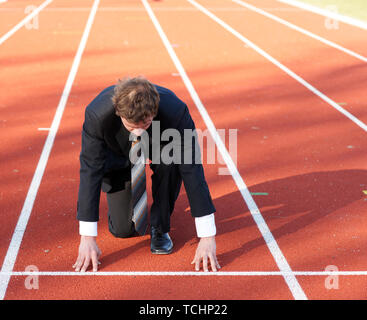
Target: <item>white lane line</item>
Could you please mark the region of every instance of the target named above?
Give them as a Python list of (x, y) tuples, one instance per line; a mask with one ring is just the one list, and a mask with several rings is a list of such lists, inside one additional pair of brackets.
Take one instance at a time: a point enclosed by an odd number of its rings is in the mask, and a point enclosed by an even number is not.
[(259, 47), (245, 37), (219, 18), (209, 11), (204, 7), (193, 0), (186, 0), (196, 7), (201, 11), (212, 19), (247, 45), (271, 62), (305, 87), (327, 103), (333, 107), (348, 118), (365, 131), (367, 132), (367, 125), (350, 113), (324, 94), (310, 84), (302, 78), (288, 68)]
[(295, 299), (307, 299), (307, 298), (294, 275), (291, 273), (292, 271), (267, 225), (236, 167), (231, 157), (219, 135), (210, 117), (200, 99), (184, 69), (180, 61), (174, 51), (168, 39), (153, 12), (151, 8), (146, 0), (141, 0), (146, 9), (171, 58), (182, 78), (184, 83), (200, 113), (224, 160), (251, 213), (253, 218), (263, 237), (280, 270), (284, 273), (284, 278)]
[(48, 0), (43, 3), (36, 9), (21, 21), (14, 27), (8, 32), (0, 38), (0, 45), (2, 44), (16, 32), (37, 15), (39, 14), (39, 12), (43, 10), (46, 6), (50, 4), (53, 0)]
[(50, 271), (44, 271), (36, 272), (30, 271), (26, 272), (16, 271), (11, 272), (2, 272), (1, 275), (20, 276), (282, 276), (286, 275), (303, 276), (367, 276), (367, 271), (293, 271), (289, 272), (275, 271), (234, 271), (230, 272), (222, 271), (215, 272), (209, 271), (210, 272), (171, 271), (136, 271), (132, 272), (128, 271), (115, 271), (81, 272)]
[(283, 3), (303, 9), (323, 16), (343, 22), (347, 24), (367, 30), (367, 23), (363, 21), (343, 15), (342, 15), (338, 13), (329, 11), (330, 10), (323, 9), (313, 5), (307, 4), (303, 2), (294, 0), (276, 0), (279, 2)]
[(367, 58), (353, 51), (343, 47), (333, 42), (328, 40), (302, 28), (274, 15), (252, 5), (240, 0), (231, 0), (234, 2), (248, 9), (258, 13), (269, 18), (278, 22), (292, 29), (304, 34), (325, 44), (339, 50), (356, 58), (364, 62), (367, 62)]
[[(18, 254), (21, 243), (33, 206), (37, 194), (47, 163), (60, 122), (79, 66), (83, 52), (85, 48), (87, 41), (97, 10), (99, 4), (99, 0), (95, 0), (93, 5), (82, 37), (63, 91), (49, 132), (45, 143), (35, 172), (30, 186), (20, 215), (2, 266), (1, 272), (12, 272)], [(4, 299), (10, 278), (10, 276), (0, 276), (0, 300)]]

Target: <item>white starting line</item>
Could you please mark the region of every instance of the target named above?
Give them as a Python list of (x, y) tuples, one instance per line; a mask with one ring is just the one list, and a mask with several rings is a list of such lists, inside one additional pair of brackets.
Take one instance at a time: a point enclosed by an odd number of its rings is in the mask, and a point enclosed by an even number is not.
[(82, 272), (48, 271), (35, 272), (29, 271), (20, 272), (15, 271), (11, 272), (0, 272), (0, 275), (7, 276), (237, 276), (282, 276), (282, 277), (291, 275), (294, 276), (367, 276), (367, 271), (288, 271), (240, 271), (230, 272), (220, 271), (214, 272), (210, 271), (206, 272), (202, 271), (197, 271), (193, 272), (187, 271), (155, 271), (157, 272), (149, 271), (136, 271), (132, 272), (128, 271), (114, 271)]

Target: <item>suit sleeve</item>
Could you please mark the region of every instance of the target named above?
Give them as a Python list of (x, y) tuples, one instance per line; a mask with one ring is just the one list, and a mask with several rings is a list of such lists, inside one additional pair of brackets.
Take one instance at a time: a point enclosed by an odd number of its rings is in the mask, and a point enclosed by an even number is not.
[(178, 126), (178, 130), (181, 135), (181, 164), (179, 164), (179, 171), (182, 177), (184, 185), (188, 198), (191, 210), (191, 215), (194, 217), (200, 217), (212, 214), (216, 211), (212, 201), (208, 186), (204, 174), (204, 170), (201, 161), (201, 154), (197, 139), (194, 137), (188, 141), (187, 140), (184, 133), (185, 129), (195, 130), (195, 125), (188, 110), (187, 105)]
[(100, 124), (94, 113), (86, 110), (85, 115), (85, 120), (83, 124), (82, 135), (82, 147), (80, 155), (80, 179), (77, 208), (77, 219), (81, 221), (94, 222), (99, 220), (99, 208), (101, 188), (104, 171), (104, 167), (106, 156), (106, 146), (103, 139), (103, 135)]

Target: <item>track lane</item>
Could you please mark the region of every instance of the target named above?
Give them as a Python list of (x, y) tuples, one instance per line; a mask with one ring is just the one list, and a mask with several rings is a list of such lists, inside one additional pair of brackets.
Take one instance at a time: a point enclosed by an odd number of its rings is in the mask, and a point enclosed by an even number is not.
[[(223, 12), (218, 12), (217, 17), (221, 19), (246, 38), (262, 49), (268, 54), (318, 90), (337, 103), (343, 103), (342, 108), (349, 112), (363, 122), (364, 129), (366, 132), (367, 114), (364, 102), (367, 94), (363, 89), (367, 80), (365, 71), (367, 67), (367, 64), (346, 54), (308, 37), (300, 33), (252, 11), (232, 12)], [(212, 7), (216, 5), (219, 6), (223, 5), (223, 0), (215, 1), (198, 1), (197, 3)], [(257, 30), (251, 27), (255, 24), (265, 32), (259, 36)], [(231, 2), (235, 6), (240, 7), (238, 4)], [(242, 22), (247, 21), (246, 25)]]
[[(77, 13), (57, 20), (53, 13), (45, 14), (39, 30), (30, 38), (27, 30), (21, 30), (5, 43), (0, 49), (0, 62), (7, 67), (2, 68), (0, 93), (2, 97), (0, 111), (1, 126), (2, 136), (7, 138), (1, 140), (0, 147), (5, 156), (0, 165), (2, 180), (1, 197), (2, 201), (1, 212), (2, 219), (8, 221), (0, 227), (1, 238), (0, 259), (2, 263), (11, 238), (25, 198), (46, 137), (48, 132), (37, 129), (49, 127), (57, 105), (79, 41), (83, 26), (83, 20), (87, 16), (83, 13)], [(65, 35), (53, 33), (57, 30), (74, 29), (74, 34), (68, 36), (65, 43)], [(44, 46), (45, 41), (48, 45)]]
[(245, 1), (250, 3), (274, 14), (288, 21), (306, 29), (320, 36), (324, 37), (360, 54), (366, 56), (367, 54), (367, 48), (360, 40), (365, 38), (367, 35), (367, 30), (366, 30), (340, 22), (336, 23), (331, 19), (306, 10), (301, 9), (275, 0), (261, 0), (257, 1), (251, 0)]
[[(84, 26), (80, 20), (85, 16), (82, 12), (64, 19), (56, 20), (54, 14), (46, 15), (45, 13), (43, 23), (33, 39), (29, 38), (25, 30), (21, 30), (1, 47), (0, 58), (6, 66), (1, 76), (4, 83), (0, 90), (3, 98), (1, 106), (1, 124), (3, 136), (8, 138), (1, 141), (2, 152), (7, 155), (7, 161), (1, 161), (1, 170), (3, 178), (1, 217), (8, 222), (1, 226), (1, 260), (3, 265), (5, 256), (23, 205), (48, 132), (38, 130), (38, 128), (46, 128), (50, 126), (71, 65), (72, 59), (68, 60), (68, 56), (63, 54), (76, 49), (80, 39), (79, 29), (83, 30)], [(69, 37), (69, 41), (60, 45), (60, 37), (54, 35), (54, 31), (59, 28), (71, 28), (74, 32), (74, 36)], [(27, 52), (32, 59), (23, 59), (24, 52), (20, 51), (19, 47), (23, 48), (30, 44), (33, 44)], [(47, 50), (43, 50), (45, 41), (48, 45)], [(50, 78), (50, 71), (55, 77)], [(22, 75), (20, 82), (18, 75)], [(53, 48), (58, 50), (53, 52)], [(50, 56), (50, 52), (55, 54)]]
[(240, 6), (257, 13), (261, 15), (288, 27), (289, 28), (308, 36), (309, 37), (321, 42), (327, 45), (343, 52), (362, 61), (367, 63), (367, 57), (365, 57), (336, 43), (329, 40), (298, 26), (271, 13), (253, 5), (250, 3), (240, 0), (230, 0)]

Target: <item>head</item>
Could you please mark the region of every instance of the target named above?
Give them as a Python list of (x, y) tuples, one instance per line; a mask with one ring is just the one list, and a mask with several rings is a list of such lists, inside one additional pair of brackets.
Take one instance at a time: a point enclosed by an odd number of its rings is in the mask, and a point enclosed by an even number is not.
[(157, 115), (159, 103), (159, 95), (153, 84), (143, 77), (137, 77), (133, 78), (126, 78), (122, 80), (119, 80), (115, 87), (112, 99), (116, 115), (120, 117), (123, 124), (128, 131), (132, 132), (136, 135), (141, 135), (143, 131), (147, 129), (152, 122), (153, 118)]

